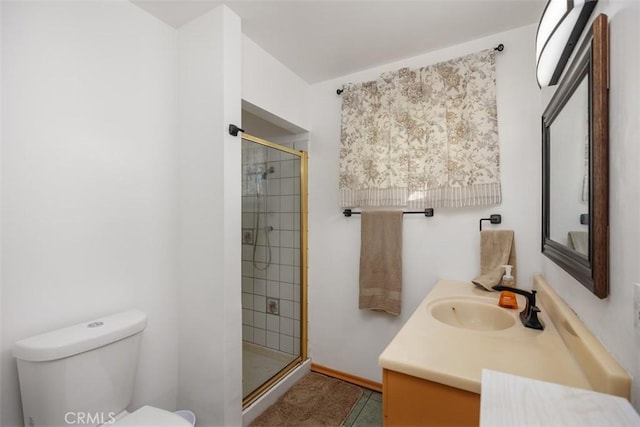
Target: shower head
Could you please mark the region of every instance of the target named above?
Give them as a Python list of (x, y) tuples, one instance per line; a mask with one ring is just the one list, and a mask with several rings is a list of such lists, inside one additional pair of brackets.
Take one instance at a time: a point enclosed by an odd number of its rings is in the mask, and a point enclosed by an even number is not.
[(271, 174), (275, 172), (275, 168), (272, 166), (266, 170), (266, 171), (262, 173), (262, 178), (265, 179), (267, 178), (268, 174)]

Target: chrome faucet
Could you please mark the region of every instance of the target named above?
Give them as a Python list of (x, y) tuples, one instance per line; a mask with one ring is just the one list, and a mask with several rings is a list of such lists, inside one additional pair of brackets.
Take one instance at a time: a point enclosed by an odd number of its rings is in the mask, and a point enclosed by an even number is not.
[(541, 311), (536, 305), (536, 290), (532, 290), (531, 292), (511, 287), (499, 285), (497, 285), (492, 288), (497, 291), (506, 291), (516, 293), (526, 297), (526, 305), (522, 312), (520, 312), (519, 316), (522, 323), (525, 327), (540, 330), (544, 329), (543, 323), (538, 319), (537, 314)]

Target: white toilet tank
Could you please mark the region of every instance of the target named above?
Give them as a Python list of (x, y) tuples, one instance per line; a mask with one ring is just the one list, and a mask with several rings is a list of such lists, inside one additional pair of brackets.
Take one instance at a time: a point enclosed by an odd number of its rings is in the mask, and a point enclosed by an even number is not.
[(111, 423), (117, 414), (124, 410), (131, 402), (137, 366), (139, 345), (141, 334), (146, 325), (146, 314), (138, 310), (127, 311), (25, 339), (16, 343), (13, 353), (17, 360), (25, 426), (64, 426), (71, 425), (94, 426)]

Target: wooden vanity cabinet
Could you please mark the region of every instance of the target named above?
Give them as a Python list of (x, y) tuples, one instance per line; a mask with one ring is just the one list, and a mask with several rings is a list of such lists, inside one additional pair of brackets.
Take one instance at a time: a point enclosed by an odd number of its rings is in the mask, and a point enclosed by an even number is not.
[(386, 369), (383, 369), (383, 414), (385, 427), (408, 426), (478, 426), (480, 419), (480, 395), (478, 394)]

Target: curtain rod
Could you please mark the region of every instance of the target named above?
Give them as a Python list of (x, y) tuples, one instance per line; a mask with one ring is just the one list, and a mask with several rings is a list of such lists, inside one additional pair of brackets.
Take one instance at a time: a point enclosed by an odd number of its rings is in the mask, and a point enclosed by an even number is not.
[[(499, 45), (493, 48), (494, 51), (501, 52), (504, 50), (504, 44), (500, 43)], [(336, 90), (337, 95), (341, 95), (343, 93), (344, 89), (342, 88)]]

